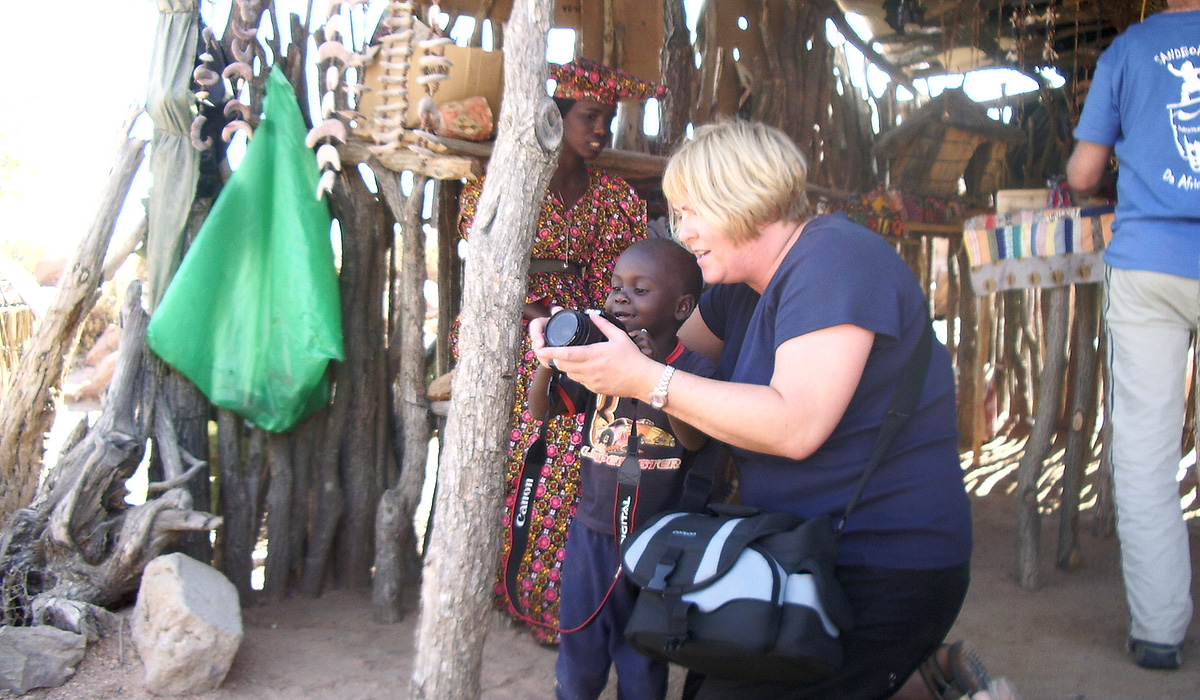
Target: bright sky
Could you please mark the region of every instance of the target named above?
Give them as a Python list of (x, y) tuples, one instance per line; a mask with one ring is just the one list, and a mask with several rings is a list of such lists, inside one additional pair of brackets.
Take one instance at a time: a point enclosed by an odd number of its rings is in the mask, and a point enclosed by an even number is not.
[(36, 240), (65, 253), (73, 250), (94, 216), (98, 197), (112, 163), (121, 124), (130, 105), (144, 102), (148, 63), (158, 12), (154, 0), (103, 0), (103, 11), (83, 9), (83, 14), (73, 18), (65, 15), (59, 5), (13, 1), (5, 6), (6, 39), (0, 43), (0, 65), (8, 66), (0, 110), (0, 152), (19, 164), (11, 180), (0, 180), (0, 240)]

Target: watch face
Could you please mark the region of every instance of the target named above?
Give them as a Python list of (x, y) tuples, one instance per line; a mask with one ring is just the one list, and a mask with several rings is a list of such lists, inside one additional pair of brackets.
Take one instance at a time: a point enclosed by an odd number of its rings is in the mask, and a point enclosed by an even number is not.
[(666, 395), (656, 392), (650, 395), (650, 403), (653, 408), (660, 409), (665, 405)]

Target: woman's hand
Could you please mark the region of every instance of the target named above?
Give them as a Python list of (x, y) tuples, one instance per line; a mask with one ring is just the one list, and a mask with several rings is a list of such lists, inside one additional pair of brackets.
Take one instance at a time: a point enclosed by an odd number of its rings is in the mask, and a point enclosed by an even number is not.
[(603, 318), (598, 312), (588, 311), (590, 319), (605, 336), (608, 341), (573, 347), (547, 347), (544, 341), (545, 322), (530, 322), (531, 346), (542, 364), (559, 369), (591, 391), (611, 396), (643, 398), (652, 390), (662, 371), (662, 365), (649, 358), (627, 332)]

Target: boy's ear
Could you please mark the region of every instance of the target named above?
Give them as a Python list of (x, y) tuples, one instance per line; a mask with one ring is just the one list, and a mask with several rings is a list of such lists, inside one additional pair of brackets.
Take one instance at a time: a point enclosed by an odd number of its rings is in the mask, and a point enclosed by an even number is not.
[(674, 315), (676, 319), (682, 323), (692, 314), (697, 304), (697, 299), (695, 295), (691, 294), (680, 295), (677, 301)]

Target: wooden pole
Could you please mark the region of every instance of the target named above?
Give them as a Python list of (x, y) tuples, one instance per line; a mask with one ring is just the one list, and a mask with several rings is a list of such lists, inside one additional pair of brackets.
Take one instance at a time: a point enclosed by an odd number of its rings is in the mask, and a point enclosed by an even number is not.
[(1077, 366), (1064, 460), (1057, 563), (1058, 567), (1067, 570), (1076, 568), (1080, 563), (1081, 555), (1078, 542), (1078, 529), (1080, 494), (1086, 466), (1091, 460), (1098, 399), (1099, 384), (1096, 370), (1097, 356), (1094, 344), (1099, 325), (1099, 290), (1096, 284), (1082, 284), (1075, 287), (1076, 304), (1074, 330), (1071, 347)]
[(393, 410), (395, 451), (400, 468), (398, 481), (383, 494), (376, 515), (376, 540), (374, 573), (372, 581), (372, 613), (378, 623), (398, 622), (403, 616), (401, 592), (406, 586), (415, 584), (420, 576), (414, 517), (424, 483), (430, 431), (429, 406), (425, 394), (424, 300), (425, 262), (425, 237), (420, 217), (428, 178), (415, 175), (410, 196), (402, 197), (397, 175), (378, 167), (375, 171), (380, 193), (400, 225), (399, 239), (394, 248), (399, 272), (393, 296), (395, 322), (388, 351), (394, 355)]
[(1070, 289), (1066, 286), (1044, 290), (1046, 340), (1045, 345), (1046, 364), (1041, 375), (1034, 424), (1018, 467), (1017, 505), (1018, 537), (1018, 576), (1021, 587), (1032, 589), (1040, 585), (1039, 559), (1040, 549), (1040, 516), (1038, 510), (1038, 481), (1056, 427), (1059, 410), (1059, 400), (1066, 361), (1065, 353), (1069, 312)]

